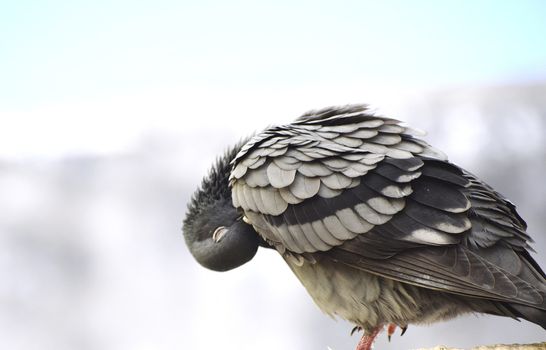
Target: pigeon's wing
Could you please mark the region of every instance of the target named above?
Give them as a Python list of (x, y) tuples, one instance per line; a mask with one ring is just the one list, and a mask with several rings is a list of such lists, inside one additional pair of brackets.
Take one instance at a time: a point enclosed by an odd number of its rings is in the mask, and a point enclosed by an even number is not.
[[(362, 106), (352, 106), (345, 109), (326, 110), (302, 117), (290, 125), (269, 128), (251, 139), (241, 150), (234, 160), (230, 180), (232, 191), (233, 206), (243, 209), (247, 218), (269, 242), (282, 252), (287, 251), (298, 254), (326, 251), (371, 230), (375, 226), (386, 222), (405, 207), (405, 198), (412, 190), (408, 182), (420, 176), (421, 159), (414, 157), (417, 153), (440, 158), (444, 157), (423, 142), (411, 136), (412, 130), (401, 125), (398, 121), (371, 115)], [(389, 179), (391, 172), (401, 167), (399, 178)]]
[[(413, 191), (406, 199), (406, 205), (403, 211), (393, 217), (390, 221), (327, 252), (328, 257), (352, 266), (390, 278), (428, 288), (469, 296), (528, 305), (546, 310), (546, 289), (544, 273), (527, 252), (529, 237), (525, 231), (525, 223), (518, 215), (513, 205), (474, 176), (451, 164), (441, 161), (426, 159), (421, 169), (422, 175), (411, 183)], [(434, 244), (430, 230), (438, 231), (451, 237), (456, 242), (449, 244)], [(414, 246), (408, 247), (407, 236), (410, 232)], [(461, 212), (465, 198), (469, 207)], [(377, 251), (386, 253), (390, 250), (391, 255), (376, 255)], [(464, 221), (466, 230), (458, 229)]]
[[(361, 106), (350, 106), (343, 109), (327, 109), (305, 115), (290, 125), (269, 128), (249, 141), (234, 159), (230, 181), (234, 206), (243, 209), (246, 218), (269, 243), (288, 256), (312, 261), (320, 256), (404, 282), (465, 295), (503, 300), (514, 300), (533, 305), (544, 302), (541, 294), (527, 278), (539, 278), (540, 273), (526, 253), (525, 226), (511, 205), (487, 186), (447, 161), (444, 155), (416, 137), (417, 133), (394, 120), (371, 115)], [(499, 255), (504, 248), (507, 254)]]

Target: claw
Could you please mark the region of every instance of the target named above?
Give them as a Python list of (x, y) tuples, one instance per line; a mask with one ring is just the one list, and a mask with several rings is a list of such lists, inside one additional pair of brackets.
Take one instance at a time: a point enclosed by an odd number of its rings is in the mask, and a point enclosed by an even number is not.
[(391, 341), (391, 337), (392, 335), (395, 331), (397, 326), (393, 323), (390, 323), (387, 328), (387, 334), (389, 343)]
[(405, 326), (401, 327), (401, 336), (404, 335), (408, 327), (406, 324)]
[(356, 332), (358, 332), (362, 330), (362, 327), (358, 326), (356, 326), (351, 330), (350, 334), (351, 336)]

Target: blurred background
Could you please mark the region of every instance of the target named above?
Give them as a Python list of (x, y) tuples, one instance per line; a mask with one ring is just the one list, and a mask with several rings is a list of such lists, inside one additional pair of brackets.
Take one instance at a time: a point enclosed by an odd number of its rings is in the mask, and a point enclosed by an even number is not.
[[(354, 349), (360, 335), (349, 336), (352, 325), (322, 314), (276, 252), (260, 250), (252, 262), (228, 273), (214, 273), (199, 266), (187, 251), (180, 229), (188, 201), (216, 157), (241, 138), (268, 125), (288, 122), (309, 109), (348, 103), (369, 103), (378, 111), (430, 132), (425, 139), (448, 154), (451, 160), (475, 173), (517, 204), (520, 214), (527, 220), (539, 263), (546, 268), (546, 44), (546, 3), (542, 1), (347, 1), (341, 2), (311, 1), (96, 1), (92, 2), (20, 0), (0, 3), (0, 346), (4, 349), (335, 349)], [(411, 326), (403, 337), (395, 336), (389, 345), (384, 334), (376, 343), (377, 349), (408, 349), (443, 344), (460, 347), (482, 344), (545, 341), (546, 332), (534, 324), (489, 316), (469, 316), (430, 326)]]

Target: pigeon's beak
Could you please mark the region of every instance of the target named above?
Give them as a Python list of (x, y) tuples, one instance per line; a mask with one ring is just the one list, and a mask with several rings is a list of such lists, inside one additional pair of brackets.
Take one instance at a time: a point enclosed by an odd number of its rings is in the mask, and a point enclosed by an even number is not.
[(251, 223), (247, 217), (245, 216), (242, 217), (243, 222), (245, 222), (247, 224), (251, 225)]

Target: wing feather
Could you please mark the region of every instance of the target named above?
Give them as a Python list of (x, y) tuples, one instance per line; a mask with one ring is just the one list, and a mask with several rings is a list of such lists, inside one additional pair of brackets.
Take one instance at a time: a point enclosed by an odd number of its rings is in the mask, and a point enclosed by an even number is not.
[(289, 170), (285, 170), (278, 166), (275, 162), (271, 162), (267, 168), (267, 175), (270, 185), (276, 188), (282, 188), (288, 186), (293, 182), (295, 177), (296, 171), (295, 169)]

